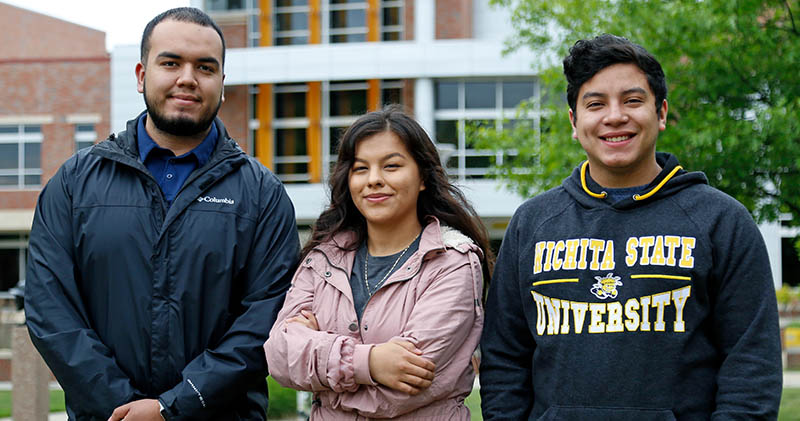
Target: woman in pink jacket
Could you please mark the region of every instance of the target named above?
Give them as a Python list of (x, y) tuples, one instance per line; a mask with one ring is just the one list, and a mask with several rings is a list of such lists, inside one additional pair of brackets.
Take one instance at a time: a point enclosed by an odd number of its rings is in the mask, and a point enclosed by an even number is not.
[(483, 323), (482, 304), (484, 278), (488, 279), (492, 259), (485, 229), (461, 192), (449, 182), (435, 147), (422, 128), (395, 106), (363, 116), (348, 129), (341, 140), (338, 158), (330, 178), (331, 204), (318, 218), (281, 311), (264, 347), (270, 373), (283, 386), (314, 392), (311, 420), (361, 420), (389, 418), (407, 420), (470, 420), (470, 414), (463, 401), (473, 387), (474, 374), (470, 359), (478, 344)]

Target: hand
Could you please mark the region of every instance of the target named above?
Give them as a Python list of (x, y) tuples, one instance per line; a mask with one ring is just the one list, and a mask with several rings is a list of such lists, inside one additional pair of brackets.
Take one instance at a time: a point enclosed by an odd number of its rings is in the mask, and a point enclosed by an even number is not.
[(116, 408), (113, 412), (108, 421), (118, 421), (122, 420), (129, 421), (165, 421), (160, 412), (160, 406), (157, 400), (153, 399), (143, 399), (128, 403)]
[(288, 319), (284, 322), (285, 324), (292, 323), (299, 323), (307, 327), (312, 330), (319, 331), (318, 323), (314, 315), (311, 311), (305, 310), (301, 310), (301, 315), (295, 316)]
[(394, 340), (375, 346), (371, 349), (369, 356), (369, 366), (370, 374), (375, 381), (390, 388), (413, 395), (418, 394), (424, 389), (430, 386), (434, 377), (435, 364), (421, 356), (422, 352), (409, 342), (402, 340)]

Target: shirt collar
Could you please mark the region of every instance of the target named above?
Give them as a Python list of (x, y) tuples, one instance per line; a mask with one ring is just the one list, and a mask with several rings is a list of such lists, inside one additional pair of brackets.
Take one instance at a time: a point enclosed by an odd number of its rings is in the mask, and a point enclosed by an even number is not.
[[(200, 144), (190, 151), (178, 158), (186, 157), (193, 154), (197, 160), (198, 167), (202, 166), (209, 161), (217, 142), (218, 132), (215, 125), (212, 121), (211, 128), (208, 134)], [(148, 156), (154, 149), (167, 150), (157, 145), (154, 140), (150, 137), (145, 128), (145, 119), (147, 115), (145, 112), (139, 119), (137, 125), (137, 140), (139, 152), (139, 157), (141, 162), (145, 162)]]

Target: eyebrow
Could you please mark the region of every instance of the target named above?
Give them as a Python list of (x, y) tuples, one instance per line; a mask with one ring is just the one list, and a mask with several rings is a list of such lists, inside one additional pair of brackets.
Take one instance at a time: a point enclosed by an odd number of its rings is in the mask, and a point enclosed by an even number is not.
[[(647, 95), (647, 91), (640, 87), (636, 87), (627, 89), (622, 92), (623, 95), (627, 95), (635, 93), (638, 93), (643, 95)], [(603, 98), (607, 97), (608, 95), (604, 93), (590, 91), (585, 93), (582, 97), (584, 100), (588, 98), (598, 97)]]
[[(405, 155), (402, 154), (398, 152), (393, 152), (381, 158), (381, 160), (387, 160), (393, 157), (398, 157), (405, 158)], [(368, 162), (366, 160), (356, 157), (354, 157), (354, 161)]]
[[(210, 57), (201, 57), (195, 60), (202, 63), (210, 63), (215, 65), (219, 68), (219, 62), (216, 58), (208, 56)], [(166, 51), (168, 52), (162, 52), (157, 55), (157, 57), (176, 59), (182, 59), (183, 57), (178, 54)]]

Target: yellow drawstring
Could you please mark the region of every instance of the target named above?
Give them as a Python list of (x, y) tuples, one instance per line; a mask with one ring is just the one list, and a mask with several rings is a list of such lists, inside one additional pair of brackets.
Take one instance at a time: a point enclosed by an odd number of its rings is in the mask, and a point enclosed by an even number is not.
[(608, 194), (604, 191), (598, 194), (591, 191), (589, 189), (586, 182), (586, 169), (588, 166), (588, 160), (583, 163), (581, 167), (581, 183), (583, 188), (586, 193), (592, 197), (600, 199), (604, 199)]
[(650, 197), (660, 190), (678, 171), (683, 168), (679, 165), (678, 165), (653, 189), (649, 192), (643, 195), (639, 195), (637, 194), (633, 196), (633, 199), (637, 201), (644, 200)]

